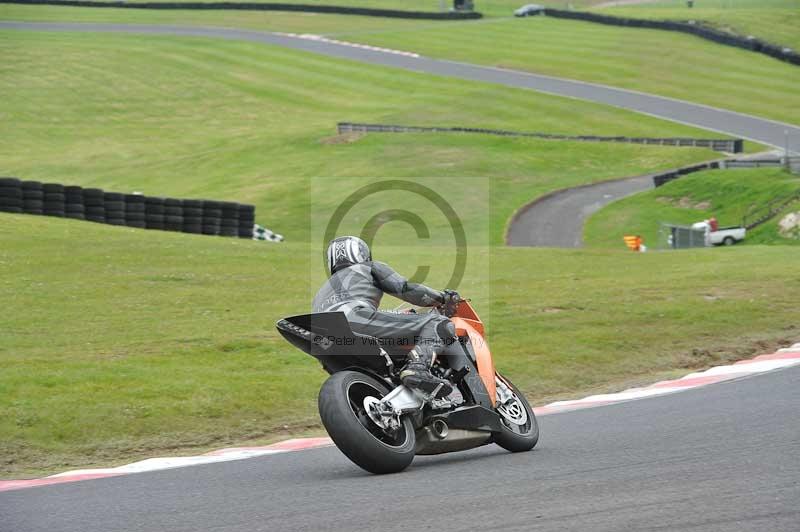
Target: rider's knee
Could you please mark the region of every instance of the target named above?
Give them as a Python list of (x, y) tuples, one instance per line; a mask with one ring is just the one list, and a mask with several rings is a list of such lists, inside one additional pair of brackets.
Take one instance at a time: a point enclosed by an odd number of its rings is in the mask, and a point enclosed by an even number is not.
[(456, 337), (456, 330), (454, 324), (449, 320), (440, 322), (437, 326), (437, 333), (440, 338), (444, 340), (448, 343), (453, 341)]

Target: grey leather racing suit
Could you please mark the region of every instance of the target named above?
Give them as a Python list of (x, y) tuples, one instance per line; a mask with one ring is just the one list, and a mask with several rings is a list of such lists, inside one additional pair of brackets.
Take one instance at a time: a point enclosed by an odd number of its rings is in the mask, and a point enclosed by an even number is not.
[(390, 345), (394, 342), (398, 345), (417, 345), (410, 355), (413, 361), (422, 363), (429, 367), (448, 339), (454, 338), (455, 331), (449, 318), (436, 313), (400, 313), (380, 311), (378, 309), (383, 294), (388, 293), (416, 306), (430, 307), (442, 304), (445, 297), (443, 293), (420, 284), (410, 282), (383, 262), (369, 261), (346, 267), (334, 273), (320, 289), (313, 300), (313, 312), (343, 311), (354, 332), (379, 338)]

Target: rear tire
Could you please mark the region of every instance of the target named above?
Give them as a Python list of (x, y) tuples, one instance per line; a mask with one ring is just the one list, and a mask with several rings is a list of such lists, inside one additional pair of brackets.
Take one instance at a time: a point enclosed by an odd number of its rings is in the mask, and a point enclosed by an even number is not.
[(525, 397), (508, 379), (503, 377), (504, 381), (509, 384), (519, 407), (524, 408), (525, 419), (525, 423), (521, 425), (514, 423), (499, 411), (498, 412), (501, 422), (502, 430), (494, 434), (494, 441), (503, 448), (511, 452), (521, 452), (528, 451), (534, 448), (538, 441), (539, 437), (539, 432), (538, 423), (533, 411)]
[(723, 245), (726, 246), (731, 246), (735, 244), (736, 243), (734, 239), (733, 238), (729, 236), (730, 237), (725, 237), (725, 239), (723, 241)]
[(377, 474), (395, 473), (406, 469), (411, 463), (415, 455), (415, 434), (411, 420), (407, 417), (401, 417), (401, 428), (394, 434), (386, 433), (367, 416), (363, 403), (364, 397), (371, 396), (382, 399), (390, 390), (386, 384), (362, 373), (351, 371), (344, 371), (333, 374), (324, 384), (319, 393), (318, 403), (321, 420), (328, 433), (336, 445), (352, 462), (369, 472)]

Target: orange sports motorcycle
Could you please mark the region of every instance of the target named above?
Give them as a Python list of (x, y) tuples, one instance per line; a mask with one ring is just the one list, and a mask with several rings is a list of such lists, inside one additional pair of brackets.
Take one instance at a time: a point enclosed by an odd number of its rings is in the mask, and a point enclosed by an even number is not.
[(415, 456), (459, 451), (494, 443), (512, 452), (528, 451), (536, 445), (539, 435), (537, 420), (526, 398), (509, 380), (496, 372), (490, 351), (484, 337), (484, 325), (467, 300), (459, 300), (447, 306), (430, 310), (449, 316), (456, 328), (457, 340), (446, 347), (433, 364), (432, 373), (453, 383), (453, 392), (445, 398), (435, 398), (403, 385), (397, 375), (412, 345), (390, 345), (381, 339), (353, 333), (343, 312), (325, 312), (288, 317), (277, 322), (278, 331), (293, 345), (318, 359), (330, 376), (319, 391), (318, 405), (322, 422), (336, 446), (353, 462), (367, 471), (378, 474), (399, 472), (408, 467)]

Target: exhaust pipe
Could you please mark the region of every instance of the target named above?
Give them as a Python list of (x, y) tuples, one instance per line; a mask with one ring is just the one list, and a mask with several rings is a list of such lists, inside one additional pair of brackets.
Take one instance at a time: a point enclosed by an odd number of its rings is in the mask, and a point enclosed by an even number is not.
[(440, 440), (444, 440), (448, 435), (449, 431), (447, 423), (441, 419), (435, 419), (431, 425), (431, 430), (433, 434), (436, 438)]

